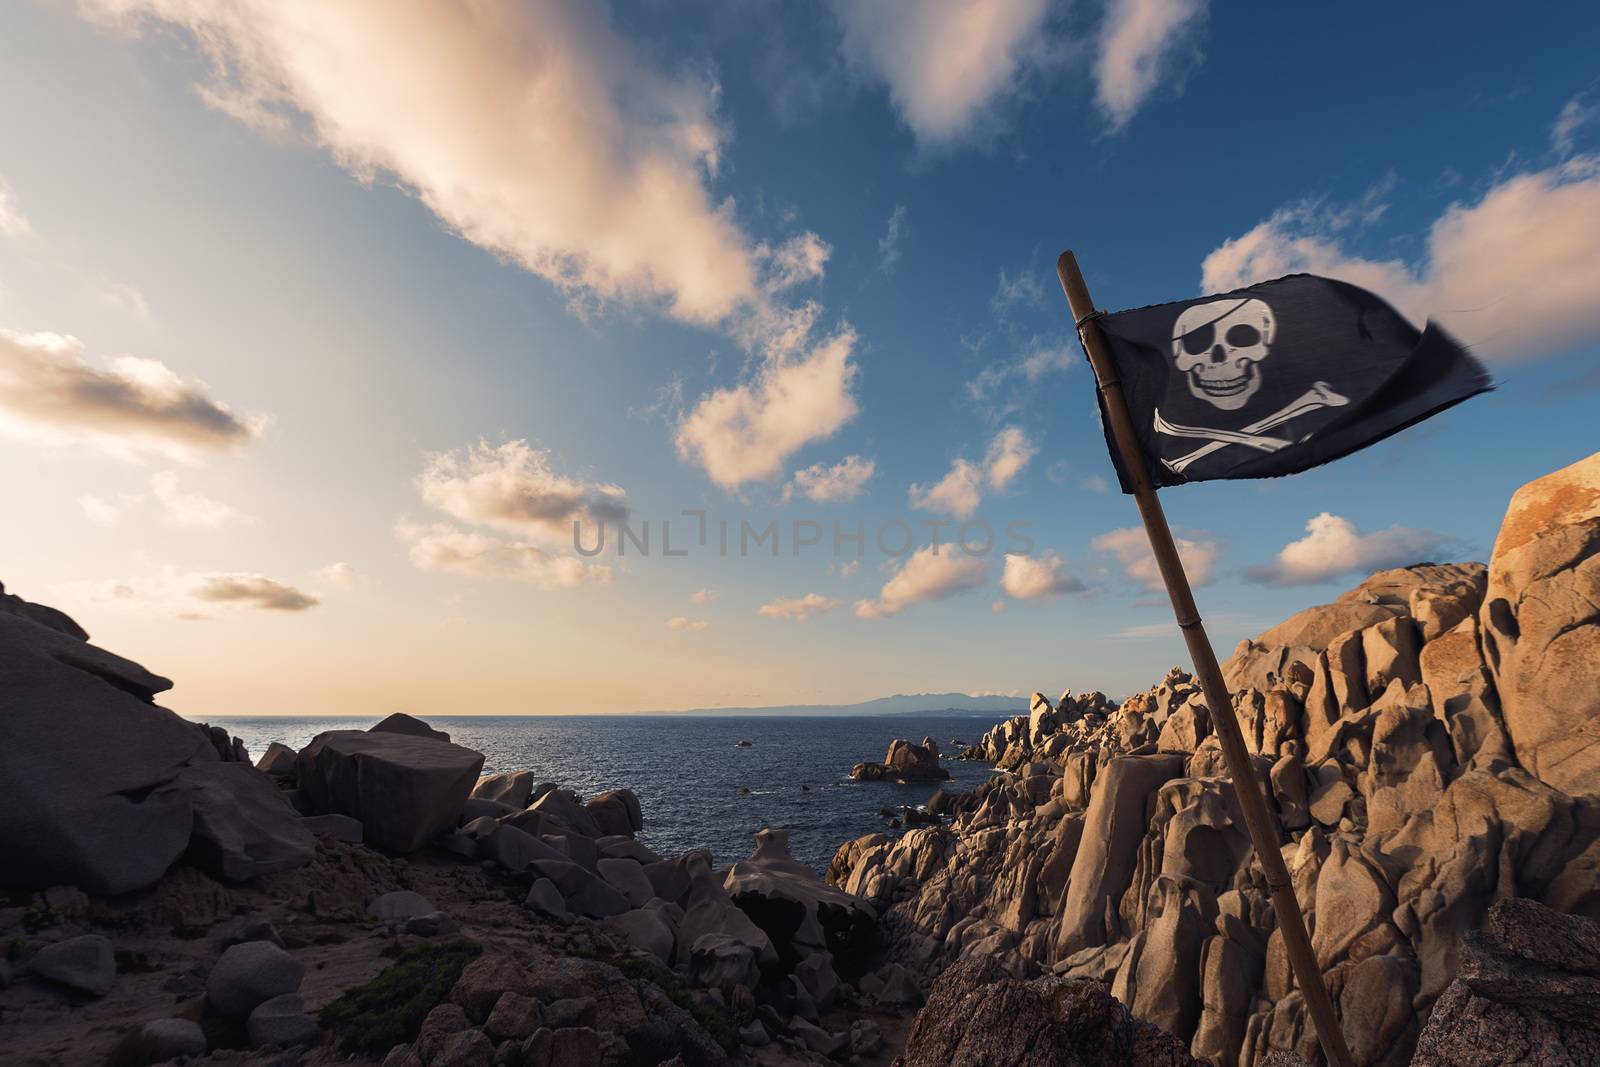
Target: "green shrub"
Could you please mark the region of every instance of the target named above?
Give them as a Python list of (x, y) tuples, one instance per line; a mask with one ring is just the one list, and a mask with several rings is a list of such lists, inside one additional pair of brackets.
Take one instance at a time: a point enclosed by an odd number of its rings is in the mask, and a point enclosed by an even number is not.
[(706, 1003), (696, 998), (674, 973), (635, 957), (616, 957), (604, 961), (620, 970), (629, 979), (647, 981), (659, 987), (674, 1004), (688, 1012), (718, 1043), (729, 1049), (737, 1048), (739, 1042), (739, 1028), (755, 1016), (749, 1013), (738, 1015)]
[(382, 1055), (395, 1045), (414, 1041), (428, 1012), (446, 1000), (467, 964), (480, 954), (483, 946), (473, 941), (459, 940), (441, 944), (423, 944), (396, 953), (393, 963), (371, 981), (348, 990), (322, 1010), (319, 1021), (326, 1028), (334, 1031), (346, 1052)]

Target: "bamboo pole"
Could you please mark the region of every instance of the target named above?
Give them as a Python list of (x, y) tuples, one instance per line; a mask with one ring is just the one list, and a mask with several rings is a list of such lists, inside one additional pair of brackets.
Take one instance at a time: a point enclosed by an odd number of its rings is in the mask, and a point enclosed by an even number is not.
[(1072, 251), (1065, 251), (1058, 260), (1058, 274), (1078, 329), (1079, 337), (1095, 373), (1107, 418), (1154, 554), (1220, 740), (1252, 844), (1263, 871), (1291, 966), (1330, 1067), (1352, 1067), (1352, 1060), (1308, 936), (1304, 920), (1282, 854), (1277, 826), (1255, 775), (1220, 665), (1203, 627), (1185, 571), (1150, 476), (1116, 372), (1095, 319), (1095, 308)]

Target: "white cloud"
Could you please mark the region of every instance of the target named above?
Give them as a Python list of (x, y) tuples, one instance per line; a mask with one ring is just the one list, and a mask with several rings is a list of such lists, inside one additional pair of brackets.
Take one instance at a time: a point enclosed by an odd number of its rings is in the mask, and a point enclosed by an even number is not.
[(849, 501), (860, 495), (865, 484), (875, 474), (875, 461), (851, 454), (837, 464), (829, 465), (818, 463), (795, 472), (790, 483), (785, 488), (784, 497), (788, 500), (796, 491), (816, 503), (827, 503)]
[(682, 631), (703, 631), (709, 629), (710, 623), (705, 620), (697, 620), (679, 616), (668, 619), (665, 625), (670, 629)]
[(226, 615), (247, 609), (297, 614), (319, 605), (319, 598), (288, 583), (251, 571), (186, 571), (168, 566), (128, 579), (71, 583), (62, 591), (67, 598), (89, 600), (142, 616), (171, 617), (188, 620), (214, 618), (209, 612), (219, 611)]
[(957, 519), (966, 520), (975, 512), (981, 501), (981, 487), (983, 475), (978, 467), (966, 459), (959, 458), (954, 461), (950, 470), (940, 481), (930, 486), (911, 484), (908, 494), (912, 506), (925, 510), (948, 514)]
[(314, 573), (319, 580), (340, 588), (348, 588), (356, 583), (357, 576), (353, 567), (346, 562), (339, 561), (319, 569)]
[(837, 573), (843, 577), (848, 577), (852, 576), (860, 570), (860, 559), (851, 559), (838, 566)]
[(880, 269), (887, 273), (892, 273), (902, 255), (902, 247), (907, 231), (905, 205), (896, 205), (888, 219), (884, 236), (879, 241)]
[(1484, 357), (1509, 362), (1532, 357), (1600, 334), (1600, 222), (1600, 155), (1577, 157), (1545, 170), (1514, 175), (1495, 184), (1477, 203), (1454, 203), (1430, 226), (1424, 259), (1415, 266), (1399, 260), (1371, 260), (1346, 252), (1334, 235), (1303, 208), (1283, 209), (1241, 236), (1226, 241), (1204, 259), (1201, 286), (1207, 292), (1223, 291), (1300, 270), (1342, 279), (1379, 293), (1418, 322), (1432, 314)]
[(1429, 530), (1396, 526), (1364, 536), (1350, 520), (1324, 511), (1308, 521), (1306, 536), (1285, 546), (1272, 564), (1249, 569), (1246, 575), (1253, 580), (1280, 586), (1313, 584), (1351, 573), (1360, 574), (1427, 561), (1449, 554), (1456, 546), (1455, 539)]
[(0, 432), (42, 444), (85, 444), (127, 460), (155, 454), (189, 463), (207, 453), (234, 451), (258, 437), (267, 420), (235, 414), (228, 406), (211, 398), (203, 382), (182, 379), (159, 360), (116, 356), (103, 371), (84, 360), (82, 343), (74, 337), (48, 333), (27, 334), (0, 328)]
[(717, 114), (719, 88), (702, 70), (665, 70), (612, 31), (601, 5), (569, 0), (522, 4), (392, 4), (379, 0), (349, 0), (335, 4), (287, 4), (266, 0), (219, 4), (196, 0), (87, 0), (91, 15), (132, 27), (156, 19), (188, 30), (213, 63), (214, 77), (202, 92), (212, 105), (254, 126), (281, 130), (302, 121), (341, 164), (365, 181), (389, 173), (431, 209), (454, 232), (552, 282), (580, 302), (661, 300), (678, 319), (707, 324), (721, 321), (758, 295), (756, 248), (735, 222), (732, 201), (717, 203), (709, 188), (727, 136)]
[(997, 491), (1006, 489), (1039, 450), (1019, 427), (1008, 427), (999, 432), (991, 442), (985, 458), (985, 472), (989, 486)]
[(127, 283), (114, 282), (104, 285), (98, 295), (100, 300), (104, 305), (142, 321), (149, 321), (152, 316), (151, 308), (142, 291), (135, 286)]
[[(1094, 538), (1090, 543), (1094, 549), (1114, 555), (1121, 564), (1127, 576), (1152, 591), (1159, 592), (1165, 588), (1145, 531), (1139, 526), (1110, 531)], [(1179, 556), (1191, 585), (1198, 587), (1209, 583), (1213, 577), (1213, 567), (1220, 554), (1220, 548), (1214, 541), (1190, 539), (1174, 535)]]
[(1075, 576), (1062, 572), (1063, 562), (1057, 554), (1047, 552), (1037, 557), (1011, 553), (1006, 554), (1001, 586), (1009, 596), (1019, 599), (1051, 599), (1064, 594), (1082, 592), (1088, 587)]
[(1003, 268), (999, 275), (996, 292), (991, 299), (991, 310), (998, 316), (1004, 316), (1015, 307), (1036, 307), (1044, 303), (1044, 290), (1033, 273), (1026, 270), (1013, 279)]
[(408, 547), (409, 560), (418, 568), (472, 577), (516, 580), (544, 588), (563, 588), (612, 582), (612, 568), (575, 557), (555, 554), (529, 542), (504, 539), (475, 531), (467, 531), (445, 525), (419, 526), (403, 521), (397, 525), (397, 535)]
[(90, 494), (86, 494), (78, 497), (78, 502), (86, 517), (95, 524), (108, 527), (116, 524), (131, 502), (126, 497), (115, 502)]
[(13, 236), (21, 236), (31, 232), (31, 226), (26, 216), (22, 213), (11, 188), (4, 178), (0, 176), (0, 235)]
[(1103, 494), (1110, 492), (1111, 488), (1110, 483), (1101, 475), (1088, 475), (1081, 480), (1080, 485), (1087, 491)]
[(865, 619), (877, 619), (897, 614), (915, 603), (941, 600), (982, 585), (986, 579), (987, 563), (983, 559), (964, 557), (947, 545), (942, 553), (930, 545), (917, 549), (883, 586), (876, 600), (860, 600), (855, 605), (855, 615)]
[(494, 447), (482, 440), (465, 450), (426, 454), (423, 471), (415, 481), (425, 503), (459, 520), (527, 534), (538, 534), (567, 544), (572, 542), (574, 522), (580, 522), (591, 541), (599, 524), (620, 522), (628, 516), (624, 490), (613, 484), (582, 481), (553, 472), (548, 453), (519, 438)]
[(1175, 60), (1175, 53), (1195, 36), (1203, 22), (1207, 6), (1206, 0), (1110, 0), (1101, 28), (1098, 55), (1095, 66), (1097, 101), (1114, 128), (1123, 128), (1161, 81), (1187, 65)]
[(802, 622), (819, 615), (828, 613), (840, 606), (841, 601), (814, 593), (809, 593), (801, 597), (779, 597), (768, 603), (761, 605), (757, 610), (760, 615), (764, 617)]
[(834, 8), (844, 28), (844, 50), (852, 63), (886, 82), (893, 104), (922, 145), (946, 145), (969, 137), (996, 106), (1017, 91), (1025, 75), (1047, 62), (1044, 31), (1050, 0), (878, 0), (868, 3), (835, 0)]
[(757, 250), (766, 261), (768, 272), (765, 288), (770, 292), (777, 293), (821, 278), (832, 250), (815, 232), (806, 231), (791, 238), (774, 250)]
[(718, 599), (719, 595), (717, 591), (710, 589), (702, 589), (690, 594), (689, 600), (697, 604), (705, 604), (713, 602)]
[(803, 446), (829, 437), (856, 415), (858, 408), (850, 389), (857, 370), (852, 360), (857, 335), (847, 327), (801, 354), (810, 325), (808, 316), (770, 344), (769, 355), (753, 378), (737, 386), (720, 388), (704, 396), (677, 425), (676, 444), (680, 456), (703, 467), (714, 483), (727, 489), (780, 476), (786, 460)]
[(1596, 101), (1590, 92), (1577, 95), (1566, 102), (1552, 127), (1551, 134), (1552, 147), (1559, 155), (1570, 155), (1574, 149), (1578, 131), (1600, 117), (1600, 101)]
[(237, 573), (214, 573), (195, 576), (192, 594), (197, 600), (214, 603), (233, 603), (265, 610), (288, 611), (293, 612), (306, 610), (319, 604), (318, 598), (286, 584), (259, 574)]
[(163, 471), (151, 476), (151, 490), (162, 510), (163, 521), (172, 526), (218, 529), (232, 525), (242, 525), (254, 523), (253, 517), (243, 513), (228, 505), (196, 492), (185, 492), (179, 489), (177, 472)]
[(1068, 371), (1078, 359), (1075, 347), (1070, 343), (1035, 338), (1021, 354), (1012, 359), (990, 363), (982, 368), (976, 377), (966, 383), (964, 387), (968, 395), (977, 403), (990, 404), (998, 400), (1001, 413), (1021, 408), (1028, 397), (1028, 391), (1049, 375)]

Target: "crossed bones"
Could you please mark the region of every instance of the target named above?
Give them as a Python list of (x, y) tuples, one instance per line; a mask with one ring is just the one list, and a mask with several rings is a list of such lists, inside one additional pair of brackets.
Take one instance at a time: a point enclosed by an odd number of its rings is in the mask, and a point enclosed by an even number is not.
[(1317, 382), (1309, 391), (1279, 411), (1245, 427), (1240, 431), (1178, 425), (1165, 420), (1157, 408), (1154, 414), (1154, 429), (1159, 433), (1171, 436), (1205, 439), (1212, 442), (1174, 460), (1163, 460), (1164, 465), (1179, 474), (1195, 462), (1225, 447), (1237, 444), (1272, 453), (1297, 442), (1263, 435), (1262, 431), (1272, 429), (1306, 413), (1326, 407), (1341, 407), (1349, 402), (1347, 398), (1335, 392), (1324, 382)]

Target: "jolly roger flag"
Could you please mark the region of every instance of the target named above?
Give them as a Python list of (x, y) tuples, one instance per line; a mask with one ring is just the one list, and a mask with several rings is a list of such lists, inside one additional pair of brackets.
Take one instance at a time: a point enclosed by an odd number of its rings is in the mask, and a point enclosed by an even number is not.
[[(1276, 477), (1299, 472), (1357, 451), (1493, 386), (1482, 364), (1432, 322), (1420, 332), (1380, 297), (1355, 286), (1300, 273), (1225, 294), (1101, 315), (1098, 324), (1116, 368), (1154, 484), (1168, 486), (1208, 480)], [(1102, 421), (1124, 493), (1133, 492), (1110, 431), (1102, 397)]]

